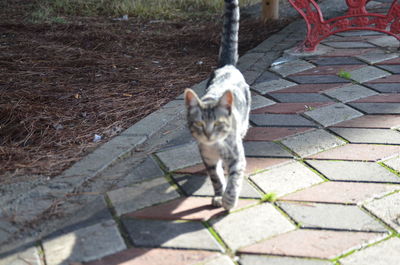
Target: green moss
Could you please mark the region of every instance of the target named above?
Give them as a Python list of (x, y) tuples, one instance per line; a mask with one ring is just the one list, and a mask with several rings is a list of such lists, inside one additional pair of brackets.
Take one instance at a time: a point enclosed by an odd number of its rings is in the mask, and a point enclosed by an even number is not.
[(264, 202), (275, 202), (277, 200), (277, 196), (278, 197), (276, 193), (272, 192), (264, 194), (261, 200)]
[(342, 70), (340, 70), (338, 74), (339, 77), (350, 80), (351, 78), (351, 74), (349, 72)]

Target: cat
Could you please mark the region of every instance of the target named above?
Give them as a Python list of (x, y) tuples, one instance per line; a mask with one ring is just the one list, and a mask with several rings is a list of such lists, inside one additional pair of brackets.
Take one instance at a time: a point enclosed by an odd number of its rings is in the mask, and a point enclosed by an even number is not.
[[(211, 75), (206, 87), (206, 94), (200, 99), (194, 91), (186, 88), (184, 96), (187, 113), (188, 127), (192, 135), (197, 141), (199, 150), (208, 175), (211, 180), (215, 193), (212, 201), (212, 205), (230, 210), (236, 206), (242, 185), (246, 163), (244, 149), (242, 140), (246, 134), (249, 124), (249, 117), (251, 101), (251, 96), (249, 87), (240, 71), (236, 67), (238, 56), (239, 6), (238, 0), (225, 0), (225, 7), (222, 36), (217, 69)], [(227, 180), (225, 180), (223, 166), (228, 174)]]

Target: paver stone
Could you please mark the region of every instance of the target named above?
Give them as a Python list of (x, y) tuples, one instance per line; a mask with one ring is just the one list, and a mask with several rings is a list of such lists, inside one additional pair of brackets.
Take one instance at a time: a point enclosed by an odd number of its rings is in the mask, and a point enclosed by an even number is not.
[[(299, 114), (312, 109), (318, 108), (330, 105), (335, 103), (331, 101), (326, 101), (324, 102), (301, 102), (283, 103), (279, 103), (265, 107), (253, 110), (251, 113), (254, 114), (261, 114), (265, 113), (278, 114)], [(279, 93), (275, 95), (280, 95)]]
[(385, 182), (400, 183), (400, 177), (394, 174), (382, 166), (376, 163), (372, 162), (343, 161), (315, 160), (309, 160), (306, 162), (315, 168), (329, 179), (339, 181), (356, 181), (379, 182)]
[(344, 258), (340, 259), (341, 264), (346, 265), (371, 264), (388, 265), (396, 265), (399, 263), (400, 253), (399, 255), (400, 244), (400, 240), (397, 236), (387, 240), (359, 251)]
[(383, 129), (353, 128), (332, 128), (331, 130), (351, 143), (360, 143), (383, 144), (400, 144), (400, 132), (393, 130), (387, 129)]
[(398, 103), (350, 103), (351, 106), (364, 112), (368, 114), (400, 114), (400, 104)]
[(193, 265), (205, 262), (211, 258), (217, 255), (217, 252), (204, 251), (200, 250), (183, 250), (173, 249), (151, 248), (130, 248), (126, 250), (110, 256), (108, 256), (99, 260), (87, 263), (86, 265), (151, 265), (155, 264), (172, 265)]
[(288, 93), (320, 93), (324, 91), (340, 87), (351, 84), (349, 83), (333, 83), (329, 84), (302, 84), (279, 90), (274, 91), (268, 94)]
[(338, 75), (308, 75), (300, 76), (292, 75), (288, 77), (295, 82), (301, 84), (321, 84), (340, 83), (348, 83), (348, 80), (345, 79), (337, 76)]
[(212, 236), (208, 230), (199, 222), (180, 222), (157, 220), (145, 220), (129, 218), (123, 218), (122, 221), (125, 228), (131, 240), (136, 247), (159, 247), (174, 248), (197, 249), (205, 250), (222, 251), (222, 248)]
[(283, 144), (296, 153), (302, 157), (303, 157), (323, 151), (346, 143), (344, 141), (321, 129), (319, 129), (288, 137), (282, 141), (282, 145)]
[(124, 250), (126, 247), (121, 235), (114, 221), (107, 221), (102, 223), (80, 229), (70, 233), (44, 241), (43, 246), (46, 262), (47, 265), (68, 265), (75, 262), (86, 262), (98, 259), (115, 253)]
[(271, 70), (279, 74), (284, 77), (288, 76), (289, 75), (304, 71), (305, 70), (310, 69), (315, 67), (314, 65), (303, 60), (297, 60), (291, 61), (281, 64), (271, 67)]
[[(220, 207), (215, 207), (211, 205), (211, 197), (206, 198), (204, 197), (189, 197), (175, 200), (168, 202), (127, 214), (127, 216), (134, 218), (166, 220), (181, 220), (204, 221), (208, 220), (219, 215), (227, 214), (227, 212), (224, 208)], [(239, 200), (236, 209), (239, 209), (253, 204), (258, 201), (252, 200)]]
[(285, 196), (280, 198), (282, 200), (294, 201), (336, 203), (352, 205), (383, 196), (384, 195), (394, 191), (400, 189), (400, 185), (380, 184), (351, 182), (335, 182), (329, 181), (308, 188)]
[(275, 104), (276, 102), (273, 101), (257, 94), (252, 94), (251, 101), (251, 108), (252, 110), (261, 108)]
[(34, 265), (42, 265), (42, 263), (41, 258), (40, 258), (38, 249), (35, 247), (30, 247), (30, 248), (19, 251), (16, 253), (11, 254), (4, 257), (0, 257), (0, 265), (27, 265), (25, 264)]
[(310, 259), (299, 258), (287, 257), (269, 256), (259, 255), (241, 255), (240, 264), (243, 265), (264, 265), (268, 264), (279, 265), (332, 265), (332, 262), (320, 260)]
[(393, 156), (400, 153), (400, 146), (392, 145), (385, 145), (363, 144), (349, 144), (342, 146), (319, 153), (318, 154), (309, 156), (309, 158), (320, 159), (343, 160), (366, 161), (375, 161)]
[(400, 156), (398, 156), (393, 158), (392, 158), (383, 162), (384, 164), (397, 171), (400, 172)]
[[(183, 176), (172, 176), (179, 185), (184, 192), (189, 196), (193, 195), (198, 196), (214, 196), (214, 190), (212, 186), (212, 183), (209, 177), (205, 175), (185, 175)], [(245, 180), (243, 180), (243, 185), (241, 190), (240, 197), (245, 198), (261, 198), (260, 194)]]
[(366, 66), (366, 67), (351, 71), (349, 73), (351, 77), (350, 78), (360, 83), (368, 82), (369, 81), (382, 78), (390, 75), (391, 74), (386, 71), (382, 70), (372, 66)]
[(382, 93), (400, 93), (400, 85), (399, 87), (398, 83), (367, 83), (369, 84), (364, 84), (367, 85), (369, 87)]
[(260, 205), (253, 207), (219, 218), (211, 220), (211, 225), (217, 232), (225, 243), (233, 250), (235, 250), (241, 247), (249, 245), (265, 238), (295, 229), (294, 225), (289, 222), (283, 215), (270, 204), (265, 203)]
[(279, 144), (272, 142), (245, 142), (244, 144), (245, 152), (246, 156), (255, 157), (274, 157), (285, 158), (289, 158), (294, 157), (290, 153), (281, 146)]
[(332, 41), (328, 42), (324, 42), (324, 44), (334, 48), (371, 48), (375, 47), (374, 45), (364, 42), (352, 42), (348, 41), (344, 42), (336, 41)]
[(382, 220), (392, 228), (396, 230), (400, 234), (400, 193), (396, 193), (368, 202), (363, 206), (371, 212), (376, 216)]
[[(394, 53), (386, 53), (383, 51), (375, 51), (371, 52), (356, 56), (356, 58), (357, 58), (368, 63), (369, 64), (374, 64), (388, 60), (398, 57), (398, 55)], [(369, 42), (373, 42), (375, 40), (372, 40)]]
[(179, 193), (163, 178), (159, 178), (146, 182), (139, 183), (130, 187), (126, 187), (111, 191), (107, 193), (108, 196), (118, 216), (127, 213), (162, 202), (171, 200), (179, 197)]
[(258, 92), (262, 94), (266, 94), (266, 93), (282, 89), (290, 87), (296, 85), (296, 83), (291, 82), (285, 79), (277, 79), (279, 80), (275, 80), (264, 82), (259, 83), (251, 86), (251, 89)]
[(334, 104), (324, 107), (318, 109), (305, 112), (305, 115), (318, 122), (324, 126), (330, 126), (343, 121), (352, 119), (357, 117), (362, 116), (362, 113), (345, 105), (341, 103)]
[(197, 143), (193, 142), (193, 143), (183, 145), (176, 147), (157, 153), (157, 155), (161, 160), (165, 164), (169, 171), (173, 171), (177, 169), (183, 168), (200, 163), (202, 160), (198, 150)]
[(297, 103), (302, 102), (300, 103), (315, 102), (328, 102), (332, 101), (332, 100), (318, 93), (273, 93), (275, 94), (270, 94), (274, 99), (280, 102), (285, 103)]
[(365, 115), (360, 117), (356, 118), (336, 124), (332, 127), (363, 128), (385, 128), (392, 129), (400, 127), (400, 115)]
[(351, 102), (353, 103), (400, 103), (400, 94), (393, 94), (387, 93), (389, 94), (380, 94), (367, 97)]
[(287, 164), (254, 175), (249, 178), (266, 193), (275, 193), (278, 197), (295, 191), (301, 189), (317, 184), (323, 181), (319, 176), (305, 166), (298, 162)]
[(361, 231), (368, 232), (372, 231), (377, 232), (386, 232), (385, 227), (368, 214), (361, 210), (358, 206), (350, 205), (327, 204), (317, 203), (291, 202), (281, 202), (277, 204), (303, 228), (332, 229), (338, 230)]
[(298, 115), (292, 114), (251, 114), (250, 117), (251, 122), (252, 122), (259, 126), (280, 127), (278, 126), (289, 127), (314, 127), (317, 125), (305, 118)]
[(356, 249), (379, 240), (383, 238), (386, 234), (382, 233), (375, 233), (338, 231), (318, 230), (309, 230), (301, 229), (277, 236), (240, 250), (241, 253), (250, 254), (261, 254), (285, 256), (303, 257), (312, 258), (331, 259), (351, 250)]
[(298, 134), (307, 131), (311, 130), (311, 128), (309, 127), (253, 127), (248, 129), (248, 131), (245, 138), (245, 141), (273, 141), (281, 139), (289, 136)]
[(326, 91), (323, 93), (331, 97), (335, 98), (344, 103), (370, 96), (375, 95), (378, 93), (361, 85), (349, 85)]

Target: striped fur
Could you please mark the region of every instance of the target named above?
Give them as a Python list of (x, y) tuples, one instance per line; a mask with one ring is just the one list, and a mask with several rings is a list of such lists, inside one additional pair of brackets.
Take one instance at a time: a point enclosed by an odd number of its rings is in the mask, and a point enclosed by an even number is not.
[(225, 11), (224, 15), (223, 28), (221, 40), (221, 44), (219, 54), (219, 58), (218, 67), (222, 67), (226, 65), (236, 65), (238, 58), (238, 43), (239, 21), (240, 17), (239, 6), (238, 0), (225, 0)]
[[(237, 0), (225, 0), (225, 12), (222, 41), (220, 52), (219, 68), (213, 73), (207, 85), (207, 92), (200, 100), (193, 90), (187, 89), (185, 93), (185, 102), (187, 109), (187, 122), (192, 135), (198, 142), (199, 150), (208, 174), (212, 182), (215, 194), (213, 201), (214, 206), (223, 207), (228, 210), (236, 206), (242, 184), (246, 162), (242, 140), (248, 130), (251, 99), (249, 87), (240, 71), (234, 66), (237, 61), (237, 52), (239, 9)], [(227, 182), (224, 175), (224, 167), (228, 174)]]

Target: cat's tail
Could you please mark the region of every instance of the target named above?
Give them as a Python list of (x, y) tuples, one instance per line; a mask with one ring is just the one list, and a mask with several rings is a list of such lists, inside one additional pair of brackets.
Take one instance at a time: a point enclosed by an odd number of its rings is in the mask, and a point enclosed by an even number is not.
[(240, 17), (239, 6), (239, 0), (225, 0), (225, 9), (223, 23), (223, 29), (222, 33), (221, 44), (219, 54), (218, 67), (222, 67), (226, 65), (233, 65), (235, 66), (238, 60), (238, 43), (239, 21)]

